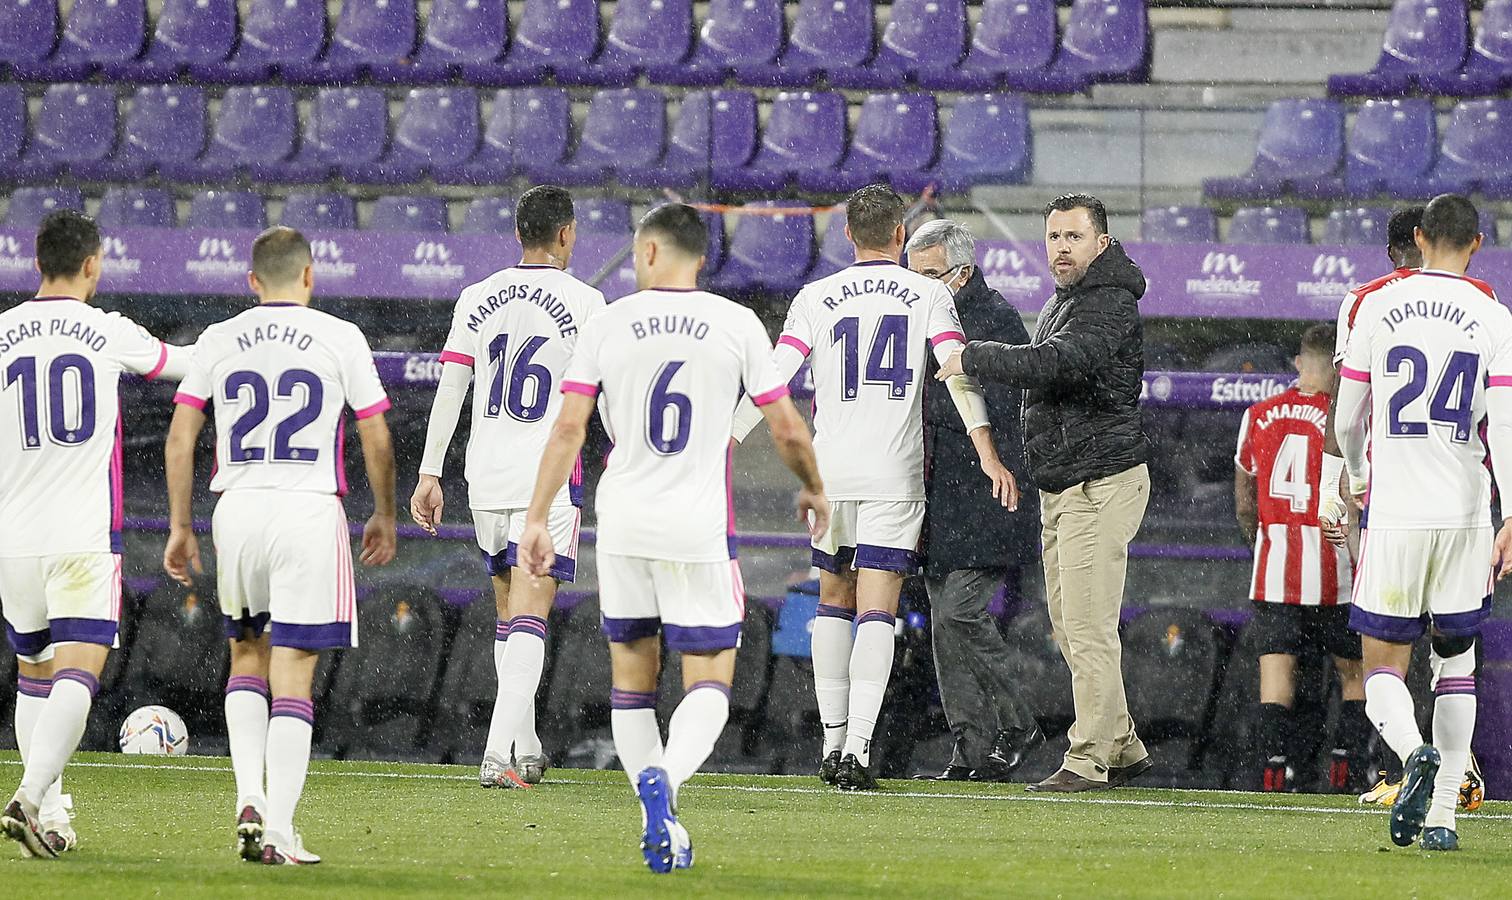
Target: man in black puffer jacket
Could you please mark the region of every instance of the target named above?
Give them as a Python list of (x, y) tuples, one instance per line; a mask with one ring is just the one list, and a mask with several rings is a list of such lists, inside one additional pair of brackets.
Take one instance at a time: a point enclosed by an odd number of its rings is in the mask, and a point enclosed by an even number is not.
[(976, 341), (947, 361), (939, 377), (963, 373), (1025, 389), (1023, 418), (1026, 452), (1032, 477), (1041, 490), (1043, 560), (1053, 636), (1071, 671), (1076, 720), (1069, 732), (1070, 747), (1060, 769), (1030, 790), (1072, 792), (1121, 786), (1153, 765), (1129, 717), (1122, 678), (1118, 626), (1127, 562), (1127, 548), (1141, 524), (1149, 495), (1148, 450), (1138, 408), (1143, 372), (1142, 327), (1137, 305), (1147, 286), (1140, 269), (1108, 234), (1104, 204), (1087, 194), (1059, 196), (1045, 208), (1047, 252), (1057, 291), (1041, 313), (1034, 338), (1027, 346)]

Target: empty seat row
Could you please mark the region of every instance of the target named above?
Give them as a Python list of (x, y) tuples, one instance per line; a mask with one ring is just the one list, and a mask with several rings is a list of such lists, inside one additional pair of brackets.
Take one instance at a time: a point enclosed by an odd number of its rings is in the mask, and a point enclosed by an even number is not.
[(489, 86), (537, 85), (548, 75), (565, 84), (627, 86), (643, 75), (658, 82), (716, 87), (731, 77), (748, 85), (803, 87), (823, 78), (836, 87), (897, 88), (910, 80), (939, 89), (1077, 91), (1098, 80), (1141, 80), (1148, 70), (1147, 18), (1143, 0), (1075, 0), (1060, 41), (1055, 0), (985, 0), (977, 26), (971, 28), (965, 0), (892, 0), (890, 20), (879, 36), (872, 0), (801, 0), (789, 34), (782, 3), (769, 0), (711, 0), (701, 26), (694, 21), (694, 0), (618, 0), (606, 35), (601, 33), (599, 0), (526, 0), (512, 35), (507, 0), (435, 0), (421, 27), (418, 0), (344, 0), (334, 28), (328, 26), (325, 0), (253, 0), (244, 21), (239, 21), (236, 0), (166, 0), (149, 36), (147, 0), (74, 0), (60, 36), (58, 0), (27, 0), (0, 6), (0, 59), (21, 80), (73, 81), (98, 72), (111, 79), (162, 82), (184, 75), (219, 83), (259, 83), (276, 76), (295, 84), (346, 84), (363, 77), (380, 83), (429, 84), (460, 78), (466, 83)]
[[(1240, 207), (1231, 217), (1225, 244), (1304, 244), (1312, 242), (1308, 214), (1301, 207)], [(1171, 206), (1146, 209), (1141, 217), (1142, 240), (1155, 242), (1210, 243), (1219, 241), (1218, 219), (1213, 209), (1206, 207)], [(1350, 207), (1332, 210), (1325, 219), (1319, 243), (1327, 245), (1386, 246), (1390, 210), (1376, 207)], [(1495, 243), (1498, 237), (1497, 221), (1491, 210), (1481, 209), (1481, 228), (1488, 242)]]
[(1486, 0), (1472, 39), (1468, 0), (1396, 0), (1390, 15), (1379, 60), (1369, 73), (1331, 75), (1327, 84), (1331, 94), (1349, 96), (1401, 96), (1416, 88), (1426, 93), (1456, 96), (1475, 96), (1497, 93), (1512, 84), (1512, 0)]
[(814, 192), (844, 192), (885, 177), (903, 191), (917, 191), (932, 183), (951, 190), (1025, 180), (1030, 166), (1029, 110), (1021, 96), (973, 94), (957, 99), (942, 136), (934, 95), (921, 92), (876, 94), (865, 99), (849, 139), (845, 96), (831, 91), (781, 92), (760, 129), (756, 96), (739, 90), (699, 90), (685, 94), (670, 127), (666, 98), (655, 88), (602, 89), (594, 95), (579, 135), (574, 136), (571, 99), (564, 88), (499, 89), (484, 117), (479, 93), (470, 87), (412, 88), (390, 135), (388, 96), (377, 87), (321, 88), (301, 129), (295, 95), (288, 87), (239, 86), (226, 89), (212, 128), (205, 89), (183, 84), (138, 87), (126, 113), (118, 118), (116, 93), (108, 85), (64, 83), (49, 86), (28, 129), (26, 98), (20, 85), (0, 85), (0, 181), (50, 181), (63, 169), (84, 180), (129, 181), (155, 174), (166, 180), (218, 184), (241, 175), (261, 182), (316, 183), (335, 175), (355, 183), (401, 184), (429, 177), (444, 184), (491, 185), (517, 176), (572, 186), (600, 185), (612, 177), (627, 186), (691, 188), (708, 179), (721, 190), (773, 191), (793, 185)]

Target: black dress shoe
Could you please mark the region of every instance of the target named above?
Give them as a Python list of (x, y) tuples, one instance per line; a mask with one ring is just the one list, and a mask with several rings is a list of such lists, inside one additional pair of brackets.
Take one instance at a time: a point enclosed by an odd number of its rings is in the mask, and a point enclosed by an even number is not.
[(976, 780), (1002, 781), (1019, 768), (1031, 753), (1045, 743), (1046, 737), (1036, 724), (1032, 724), (1028, 730), (1002, 730), (998, 732), (987, 755), (985, 765), (978, 770), (995, 777), (984, 777)]
[(1108, 782), (1092, 781), (1065, 769), (1061, 769), (1038, 783), (1026, 785), (1026, 791), (1053, 793), (1073, 793), (1106, 790), (1111, 786)]
[(1153, 768), (1153, 758), (1149, 755), (1135, 763), (1125, 766), (1116, 766), (1111, 768), (1109, 772), (1109, 786), (1114, 787), (1123, 786)]
[(913, 776), (913, 780), (938, 781), (968, 781), (975, 773), (969, 766), (950, 764), (941, 773), (932, 775), (923, 773)]

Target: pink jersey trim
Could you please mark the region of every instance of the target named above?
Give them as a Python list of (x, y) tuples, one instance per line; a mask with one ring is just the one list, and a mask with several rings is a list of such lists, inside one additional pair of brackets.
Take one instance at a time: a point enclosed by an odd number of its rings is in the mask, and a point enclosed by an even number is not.
[(189, 406), (199, 410), (203, 411), (207, 403), (206, 398), (200, 398), (181, 391), (175, 394), (173, 403)]
[(811, 352), (811, 348), (800, 339), (788, 334), (783, 334), (778, 338), (777, 345), (787, 345), (797, 350), (802, 356), (807, 357)]
[(956, 331), (946, 331), (929, 338), (931, 347), (937, 346), (941, 343), (948, 341), (957, 341), (964, 344), (966, 341), (964, 334)]
[(348, 485), (345, 461), (345, 411), (339, 415), (336, 431), (334, 455), (333, 461), (337, 496), (344, 497), (348, 492)]
[(1512, 375), (1494, 375), (1489, 377), (1488, 386), (1493, 387), (1507, 387), (1512, 386)]
[(357, 420), (362, 420), (388, 411), (392, 405), (389, 398), (385, 397), (378, 402), (367, 407), (353, 411)]
[(1368, 372), (1353, 369), (1347, 366), (1340, 366), (1340, 377), (1359, 382), (1370, 382), (1370, 376)]
[(580, 382), (567, 380), (562, 383), (561, 389), (562, 393), (577, 393), (592, 398), (598, 394), (598, 388), (596, 385)]
[(783, 385), (760, 394), (752, 395), (752, 401), (757, 407), (764, 406), (777, 401), (785, 397), (789, 396), (790, 392), (788, 386)]
[(456, 363), (470, 367), (475, 366), (475, 361), (474, 357), (469, 355), (450, 350), (444, 350), (440, 353), (439, 360), (443, 364), (449, 362)]
[(148, 380), (154, 380), (160, 375), (167, 363), (168, 357), (168, 352), (167, 345), (159, 340), (159, 355), (156, 365), (144, 376)]

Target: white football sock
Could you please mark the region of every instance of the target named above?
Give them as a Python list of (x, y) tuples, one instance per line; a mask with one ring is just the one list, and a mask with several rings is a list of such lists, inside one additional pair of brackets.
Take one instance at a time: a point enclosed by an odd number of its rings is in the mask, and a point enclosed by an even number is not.
[(265, 831), (281, 841), (292, 841), (295, 832), (293, 822), (295, 811), (301, 796), (309, 765), (313, 725), (313, 703), (301, 698), (280, 697), (273, 700), (267, 734), (266, 764), (267, 770), (267, 809), (265, 813)]
[(675, 796), (682, 785), (697, 772), (710, 755), (728, 720), (730, 693), (729, 686), (717, 681), (701, 681), (692, 685), (674, 712), (669, 724), (667, 745), (663, 757), (663, 764)]
[(1411, 752), (1424, 743), (1417, 725), (1412, 697), (1401, 676), (1393, 670), (1383, 668), (1374, 670), (1367, 675), (1364, 685), (1367, 714), (1388, 745), (1404, 763)]
[(1441, 765), (1434, 783), (1433, 801), (1424, 823), (1426, 827), (1455, 828), (1455, 819), (1461, 784), (1468, 764), (1477, 711), (1476, 680), (1473, 674), (1474, 668), (1474, 648), (1444, 661), (1435, 688), (1435, 702), (1433, 722), (1433, 742), (1441, 757)]
[[(544, 755), (543, 747), (537, 728), (537, 721), (536, 694), (532, 693), (529, 704), (515, 732), (514, 745), (516, 758)], [(540, 683), (537, 676), (537, 685)]]
[(659, 725), (656, 717), (654, 692), (636, 692), (613, 689), (611, 693), (611, 728), (617, 755), (632, 787), (636, 786), (638, 775), (644, 768), (662, 765), (663, 747)]
[(510, 756), (510, 745), (511, 737), (508, 732), (499, 732), (496, 728), (499, 716), (498, 694), (502, 690), (503, 680), (502, 674), (504, 658), (507, 647), (507, 639), (510, 633), (509, 622), (505, 620), (496, 620), (496, 632), (493, 647), (493, 657), (497, 682), (495, 706), (491, 717), (489, 730), (485, 739), (485, 756), (494, 755), (507, 762)]
[(845, 742), (850, 698), (850, 669), (854, 637), (854, 611), (821, 604), (812, 629), (812, 657), (817, 705), (824, 733), (822, 757), (841, 749)]
[[(46, 700), (51, 688), (51, 681), (19, 676), (15, 710), (14, 727), (23, 767), (28, 757), (28, 748), (36, 722), (46, 704)], [(62, 801), (62, 780), (61, 775), (47, 790), (40, 804), (39, 818), (44, 825), (67, 820), (67, 811)]]
[(20, 793), (25, 803), (35, 805), (40, 813), (40, 804), (51, 787), (60, 777), (69, 759), (83, 736), (93, 698), (98, 689), (98, 681), (90, 672), (77, 669), (64, 669), (55, 673), (51, 690), (43, 708), (34, 723)]
[(265, 761), (269, 724), (269, 686), (265, 679), (253, 676), (233, 676), (228, 680), (224, 708), (229, 747), (237, 789), (237, 812), (247, 803), (262, 811), (266, 808)]
[(895, 641), (895, 618), (887, 612), (873, 610), (860, 617), (850, 664), (850, 679), (849, 720), (844, 749), (844, 755), (855, 755), (862, 765), (869, 766), (873, 736), (893, 664)]
[(523, 719), (533, 703), (543, 670), (545, 649), (545, 620), (530, 616), (518, 616), (510, 622), (510, 636), (505, 646), (498, 669), (499, 684), (489, 730), (487, 751), (499, 753), (508, 760), (509, 742), (516, 742), (516, 753), (520, 752), (518, 737)]

